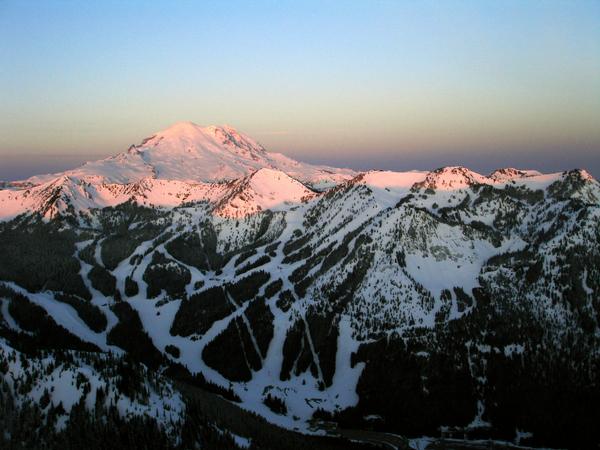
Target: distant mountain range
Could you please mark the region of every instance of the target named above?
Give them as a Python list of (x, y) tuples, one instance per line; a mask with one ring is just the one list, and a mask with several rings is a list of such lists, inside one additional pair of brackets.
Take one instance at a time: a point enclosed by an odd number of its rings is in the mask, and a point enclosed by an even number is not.
[[(68, 401), (61, 389), (49, 390), (48, 362), (36, 362), (36, 371), (15, 365), (9, 354), (74, 350), (78, 362), (110, 351), (144, 365), (134, 372), (148, 383), (144, 389), (162, 414), (144, 406), (143, 396), (120, 389), (122, 379), (96, 369), (85, 372), (94, 386), (104, 385), (105, 398), (124, 402), (120, 421), (140, 416), (161, 425), (173, 447), (182, 438), (192, 406), (171, 388), (171, 379), (198, 384), (223, 395), (274, 424), (310, 433), (335, 423), (344, 429), (390, 432), (413, 438), (449, 434), (488, 437), (521, 444), (581, 448), (600, 442), (597, 420), (600, 413), (600, 184), (583, 169), (550, 174), (509, 168), (482, 175), (463, 167), (446, 167), (428, 172), (355, 171), (305, 164), (265, 150), (259, 143), (228, 126), (201, 127), (185, 121), (153, 135), (123, 153), (69, 171), (2, 184), (0, 195), (0, 368), (11, 395), (38, 403), (46, 388), (50, 404), (64, 407), (58, 413), (46, 405), (37, 412), (59, 430), (73, 420), (72, 409), (80, 398), (90, 413), (98, 397), (94, 390), (77, 390), (76, 401)], [(29, 390), (15, 385), (15, 373), (32, 375)], [(234, 446), (257, 445), (256, 435), (232, 441)], [(96, 367), (88, 361), (68, 366), (75, 379), (78, 365)], [(153, 373), (165, 378), (151, 385)], [(110, 360), (122, 370), (124, 363)]]

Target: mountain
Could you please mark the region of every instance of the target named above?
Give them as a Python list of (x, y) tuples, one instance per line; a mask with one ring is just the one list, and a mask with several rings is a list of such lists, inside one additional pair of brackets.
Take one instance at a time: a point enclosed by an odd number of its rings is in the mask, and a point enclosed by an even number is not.
[(64, 175), (93, 183), (97, 182), (127, 184), (149, 178), (174, 180), (192, 183), (214, 183), (230, 181), (248, 175), (261, 168), (268, 168), (282, 171), (305, 184), (318, 189), (324, 189), (352, 177), (356, 173), (351, 170), (312, 165), (298, 162), (281, 154), (268, 152), (258, 142), (228, 126), (215, 126), (201, 127), (190, 122), (180, 122), (143, 140), (140, 144), (131, 146), (126, 152), (98, 161), (87, 163), (79, 168), (59, 174), (52, 174), (33, 177), (26, 181), (35, 184), (43, 183)]
[[(540, 446), (591, 448), (600, 441), (597, 425), (600, 401), (600, 184), (583, 169), (551, 174), (508, 168), (482, 175), (463, 167), (446, 167), (428, 172), (370, 171), (356, 174), (298, 164), (295, 173), (255, 143), (229, 128), (180, 124), (143, 142), (126, 153), (50, 178), (38, 177), (0, 189), (0, 343), (23, 353), (76, 351), (72, 365), (110, 352), (132, 360), (138, 387), (158, 373), (165, 379), (148, 391), (170, 390), (171, 380), (216, 392), (274, 424), (292, 430), (342, 435), (348, 429), (365, 442), (394, 433), (412, 438), (431, 437), (444, 433)], [(166, 431), (190, 439), (185, 423), (198, 430), (198, 418), (189, 411), (209, 412), (182, 393), (186, 409), (174, 411), (180, 424)], [(8, 386), (22, 397), (38, 399), (39, 386), (50, 386), (45, 363), (35, 362), (30, 389)], [(269, 448), (258, 432), (240, 444)], [(0, 373), (22, 373), (23, 367), (0, 361)], [(69, 411), (45, 415), (58, 423), (70, 423)], [(108, 386), (121, 382), (108, 373), (92, 374)], [(140, 406), (138, 417), (160, 424), (161, 420)], [(208, 445), (215, 437), (213, 428), (211, 434), (197, 440)], [(90, 412), (93, 397), (80, 395)], [(326, 180), (332, 187), (316, 189), (314, 184)], [(129, 365), (116, 361), (117, 371)], [(60, 394), (48, 393), (53, 402)]]
[(212, 213), (222, 216), (240, 218), (266, 210), (276, 211), (286, 209), (290, 205), (305, 202), (316, 196), (316, 193), (298, 181), (278, 170), (264, 168), (231, 183), (226, 195), (219, 199)]

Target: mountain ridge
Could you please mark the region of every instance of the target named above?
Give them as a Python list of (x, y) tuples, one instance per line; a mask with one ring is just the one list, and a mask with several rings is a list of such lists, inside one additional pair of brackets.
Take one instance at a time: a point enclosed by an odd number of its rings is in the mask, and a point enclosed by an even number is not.
[[(561, 173), (545, 174), (535, 171), (510, 168), (498, 169), (486, 176), (460, 166), (443, 167), (429, 172), (419, 171), (404, 172), (378, 171), (357, 172), (323, 166), (314, 166), (292, 160), (280, 154), (268, 153), (265, 148), (251, 138), (226, 125), (201, 127), (191, 122), (179, 122), (166, 129), (142, 140), (140, 144), (132, 146), (126, 152), (101, 160), (89, 162), (78, 168), (60, 173), (32, 177), (21, 182), (5, 183), (0, 192), (1, 218), (10, 218), (26, 212), (37, 212), (46, 218), (68, 210), (77, 215), (91, 209), (112, 206), (128, 201), (161, 207), (174, 207), (190, 201), (205, 201), (215, 205), (214, 210), (220, 214), (232, 214), (238, 217), (256, 212), (266, 207), (265, 198), (249, 207), (232, 206), (224, 208), (226, 198), (232, 199), (235, 191), (245, 178), (252, 179), (259, 173), (269, 173), (271, 178), (271, 205), (296, 203), (344, 182), (370, 184), (384, 190), (390, 200), (411, 189), (456, 190), (479, 184), (500, 185), (507, 183), (547, 185), (561, 177)], [(303, 184), (306, 192), (293, 198), (277, 198), (276, 192), (291, 188), (284, 182), (289, 178)], [(594, 179), (584, 170), (581, 177)]]

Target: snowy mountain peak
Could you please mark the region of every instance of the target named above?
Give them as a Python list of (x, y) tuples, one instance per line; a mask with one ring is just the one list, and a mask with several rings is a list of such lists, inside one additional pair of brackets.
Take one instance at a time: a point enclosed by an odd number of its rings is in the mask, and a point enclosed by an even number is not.
[[(167, 135), (169, 134), (174, 135), (179, 135), (184, 134), (195, 133), (203, 129), (202, 127), (190, 121), (183, 121), (175, 123), (158, 134)], [(214, 126), (212, 127), (206, 127), (206, 129), (213, 128), (217, 128)]]
[(269, 182), (275, 179), (279, 180), (279, 179), (283, 178), (289, 180), (295, 181), (285, 173), (279, 170), (271, 168), (261, 168), (251, 174), (248, 178), (256, 182)]
[(493, 171), (489, 176), (490, 179), (496, 182), (501, 182), (510, 180), (518, 178), (523, 178), (527, 177), (538, 176), (542, 174), (538, 171), (534, 170), (524, 170), (513, 168), (501, 168)]
[(587, 181), (596, 181), (594, 178), (587, 170), (583, 169), (575, 169), (571, 171), (566, 172), (569, 174), (570, 173), (574, 173), (578, 175), (582, 180)]
[(274, 211), (309, 200), (317, 195), (316, 193), (301, 183), (280, 170), (266, 168), (262, 168), (250, 175), (232, 183), (229, 193), (217, 202), (213, 211), (218, 215), (223, 217), (240, 218), (268, 209)]
[(189, 121), (182, 121), (174, 124), (164, 130), (156, 133), (156, 137), (169, 138), (181, 138), (186, 137), (196, 139), (206, 138), (207, 136), (214, 137), (234, 137), (249, 141), (254, 142), (251, 138), (239, 132), (233, 127), (229, 125), (217, 125), (201, 126)]
[(488, 178), (482, 175), (462, 166), (449, 166), (437, 169), (429, 173), (422, 182), (415, 184), (415, 188), (420, 188), (438, 190), (446, 190), (463, 189), (475, 184), (481, 184), (489, 182)]
[(139, 152), (147, 152), (157, 147), (162, 151), (167, 150), (175, 154), (184, 152), (193, 153), (199, 153), (203, 151), (216, 152), (228, 151), (232, 152), (251, 152), (266, 153), (265, 149), (257, 142), (228, 125), (214, 125), (203, 127), (191, 122), (179, 122), (166, 129), (144, 140), (139, 145), (132, 147)]

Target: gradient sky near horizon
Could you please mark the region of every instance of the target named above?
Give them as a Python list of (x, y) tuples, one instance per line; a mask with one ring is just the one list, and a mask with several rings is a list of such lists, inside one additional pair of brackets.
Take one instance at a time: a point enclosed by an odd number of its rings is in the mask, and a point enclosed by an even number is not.
[(189, 120), (199, 124), (229, 124), (259, 140), (268, 150), (281, 152), (300, 160), (357, 168), (428, 169), (456, 163), (484, 172), (507, 165), (552, 171), (583, 166), (600, 179), (600, 1), (357, 1), (351, 0), (327, 1), (104, 1), (100, 2), (0, 0), (0, 179), (19, 179), (38, 173), (66, 169), (83, 161), (117, 153), (175, 122)]

